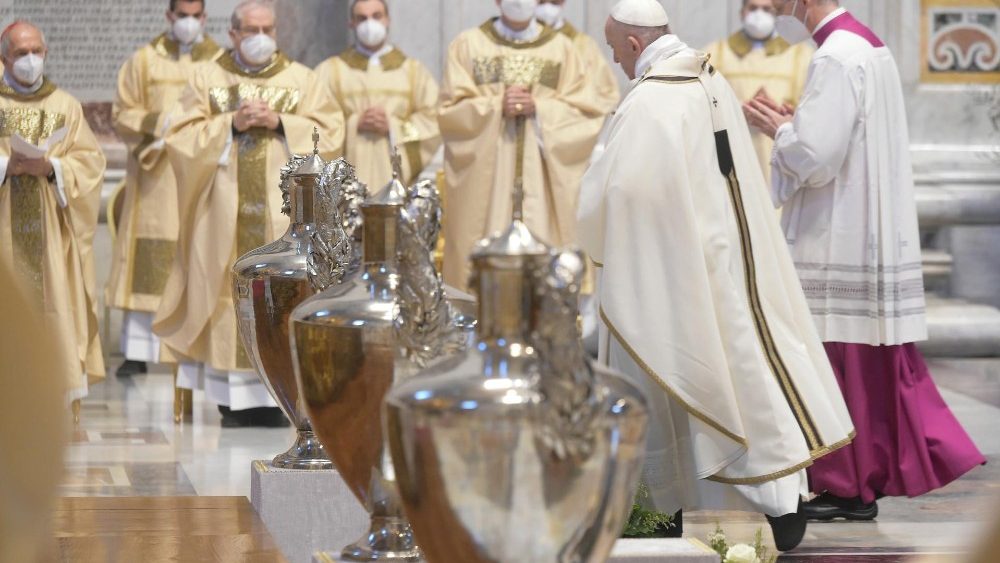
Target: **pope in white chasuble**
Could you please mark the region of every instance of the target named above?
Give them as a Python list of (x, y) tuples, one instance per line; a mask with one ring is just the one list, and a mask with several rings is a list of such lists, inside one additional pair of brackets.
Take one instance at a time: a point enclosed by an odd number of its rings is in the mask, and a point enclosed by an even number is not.
[(454, 287), (467, 287), (469, 270), (468, 256), (477, 240), (506, 226), (511, 218), (514, 185), (524, 185), (524, 220), (541, 239), (558, 246), (576, 242), (575, 216), (579, 185), (604, 120), (602, 107), (590, 84), (573, 44), (567, 37), (533, 19), (536, 2), (502, 2), (502, 15), (461, 34), (451, 43), (442, 89), (439, 122), (445, 146), (446, 201), (444, 278)]
[(610, 122), (606, 148), (584, 177), (579, 214), (581, 243), (600, 270), (600, 358), (646, 391), (652, 409), (643, 479), (651, 493), (644, 501), (667, 513), (682, 509), (750, 510), (768, 515), (778, 549), (789, 550), (800, 542), (807, 526), (799, 502), (809, 490), (805, 467), (849, 443), (854, 434), (851, 420), (812, 320), (754, 152), (741, 104), (723, 77), (709, 66), (707, 55), (690, 48), (671, 32), (663, 7), (654, 0), (622, 0), (607, 27), (609, 40), (633, 84)]
[(4, 175), (0, 195), (0, 259), (21, 276), (47, 329), (62, 344), (64, 353), (59, 366), (71, 399), (86, 397), (89, 384), (106, 376), (98, 328), (93, 247), (106, 160), (77, 100), (42, 76), (47, 52), (42, 33), (30, 23), (18, 22), (9, 27), (3, 35), (5, 72), (0, 87), (0, 174)]
[(392, 179), (391, 147), (397, 146), (402, 154), (403, 182), (407, 184), (415, 180), (435, 155), (441, 144), (437, 120), (438, 84), (423, 63), (408, 56), (388, 42), (389, 12), (384, 0), (360, 0), (353, 3), (351, 22), (356, 38), (356, 44), (317, 66), (316, 71), (322, 84), (326, 85), (344, 112), (346, 124), (344, 157), (354, 166), (359, 180), (377, 190)]
[(190, 388), (198, 383), (198, 364), (204, 364), (204, 384), (209, 399), (234, 411), (275, 405), (252, 367), (238, 335), (231, 288), (231, 267), (240, 256), (277, 238), (288, 227), (288, 218), (281, 214), (280, 169), (292, 155), (311, 152), (314, 127), (319, 129), (321, 154), (325, 158), (337, 157), (343, 140), (343, 114), (311, 71), (276, 51), (274, 40), (274, 13), (269, 3), (245, 2), (236, 8), (237, 19), (243, 26), (230, 32), (235, 48), (200, 68), (181, 99), (181, 109), (167, 137), (167, 151), (177, 178), (180, 228), (177, 252), (153, 329), (170, 351), (181, 359), (177, 385)]
[(212, 61), (222, 54), (222, 48), (203, 32), (204, 4), (201, 0), (174, 0), (169, 15), (172, 19), (172, 28), (138, 50), (120, 69), (113, 113), (115, 129), (128, 146), (125, 183), (112, 258), (112, 271), (106, 291), (106, 301), (110, 306), (124, 310), (121, 351), (127, 362), (117, 370), (120, 376), (144, 371), (144, 362), (161, 362), (160, 343), (152, 332), (152, 321), (161, 299), (176, 249), (178, 228), (176, 180), (166, 152), (164, 137), (174, 119), (177, 102), (199, 63)]

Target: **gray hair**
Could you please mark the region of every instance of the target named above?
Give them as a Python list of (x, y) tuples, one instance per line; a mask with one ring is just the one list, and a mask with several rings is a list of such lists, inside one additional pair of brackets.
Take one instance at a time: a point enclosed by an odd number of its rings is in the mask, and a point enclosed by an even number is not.
[(627, 36), (632, 36), (639, 40), (644, 47), (651, 44), (660, 38), (671, 33), (671, 29), (669, 25), (649, 27), (625, 24), (615, 21), (621, 26)]
[(47, 41), (44, 34), (40, 28), (29, 21), (25, 20), (17, 20), (5, 28), (0, 39), (0, 56), (5, 58), (8, 56), (11, 46), (11, 36), (13, 31), (24, 24), (38, 31), (43, 44), (47, 49)]
[(274, 0), (243, 0), (235, 7), (231, 17), (231, 29), (238, 30), (242, 29), (243, 16), (250, 8), (265, 8), (271, 11), (272, 14), (276, 16), (276, 12), (274, 4)]

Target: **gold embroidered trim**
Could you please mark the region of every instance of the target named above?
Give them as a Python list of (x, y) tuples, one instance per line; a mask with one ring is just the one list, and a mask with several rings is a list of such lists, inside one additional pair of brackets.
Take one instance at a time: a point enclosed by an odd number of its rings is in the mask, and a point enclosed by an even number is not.
[[(753, 41), (740, 30), (729, 37), (727, 42), (729, 46), (736, 55), (742, 58), (749, 54), (753, 49)], [(791, 48), (790, 44), (779, 36), (775, 35), (764, 43), (765, 52), (768, 57), (772, 56), (779, 55)]]
[(57, 89), (56, 85), (50, 81), (46, 76), (41, 86), (37, 91), (30, 93), (22, 94), (15, 90), (0, 79), (0, 96), (20, 101), (33, 101), (43, 99), (54, 93)]
[(35, 295), (38, 303), (42, 303), (44, 298), (43, 260), (46, 251), (43, 209), (44, 199), (41, 191), (49, 187), (43, 179), (32, 176), (15, 176), (10, 179), (10, 211), (11, 231), (14, 263), (18, 264), (27, 288)]
[(477, 85), (500, 83), (504, 85), (516, 85), (529, 87), (537, 83), (554, 90), (558, 87), (561, 71), (561, 64), (536, 57), (518, 54), (516, 55), (504, 55), (492, 57), (478, 57), (473, 60), (473, 76)]
[(67, 118), (64, 114), (41, 109), (22, 107), (7, 107), (0, 110), (0, 137), (10, 137), (15, 133), (34, 144), (48, 138), (57, 130), (65, 126)]
[(647, 364), (624, 338), (607, 316), (602, 306), (599, 311), (602, 320), (608, 328), (611, 335), (615, 338), (636, 364), (674, 400), (678, 403), (690, 414), (718, 431), (731, 440), (745, 447), (749, 447), (747, 440), (730, 431), (706, 414), (700, 411), (688, 403), (661, 377)]
[(272, 57), (272, 62), (263, 68), (255, 72), (251, 72), (245, 69), (238, 64), (235, 59), (232, 50), (229, 50), (218, 56), (216, 63), (226, 71), (243, 77), (263, 79), (271, 78), (282, 72), (292, 65), (292, 61), (286, 57), (283, 53), (278, 52)]
[(847, 438), (830, 446), (811, 452), (810, 459), (794, 466), (783, 470), (766, 475), (754, 477), (738, 478), (732, 478), (722, 477), (718, 475), (707, 477), (706, 480), (724, 484), (737, 485), (754, 485), (773, 481), (796, 473), (813, 465), (816, 460), (844, 447), (850, 444), (856, 436), (856, 432), (852, 431)]
[(161, 296), (165, 288), (177, 247), (175, 241), (163, 239), (137, 238), (134, 243), (134, 248), (131, 261), (132, 267), (130, 288), (132, 293), (144, 295)]
[(226, 87), (218, 87), (209, 89), (209, 95), (213, 114), (235, 112), (242, 102), (252, 100), (264, 100), (272, 110), (278, 113), (294, 113), (300, 101), (301, 95), (299, 89), (273, 86), (264, 86), (245, 83), (241, 83)]
[[(338, 55), (347, 66), (360, 71), (367, 71), (369, 66), (369, 57), (365, 55), (352, 46)], [(380, 63), (382, 70), (387, 71), (397, 70), (403, 66), (407, 59), (406, 55), (399, 49), (393, 48), (390, 52), (380, 57)]]
[(526, 49), (538, 47), (547, 43), (559, 35), (556, 31), (549, 27), (544, 25), (539, 22), (538, 24), (542, 29), (538, 37), (532, 41), (512, 41), (507, 39), (498, 33), (494, 26), (494, 24), (498, 17), (494, 17), (483, 23), (479, 28), (491, 41), (500, 45), (516, 49)]
[(738, 225), (749, 301), (756, 331), (762, 346), (765, 358), (798, 422), (811, 451), (823, 447), (816, 426), (807, 410), (801, 397), (792, 380), (786, 365), (781, 357), (764, 313), (756, 277), (756, 269), (753, 253), (753, 247), (739, 182), (733, 167), (726, 177), (735, 216)]
[(423, 163), (421, 151), (421, 141), (417, 140), (402, 144), (406, 154), (409, 167), (410, 177), (406, 179), (406, 183), (408, 184), (415, 180), (419, 174), (423, 171)]
[(569, 22), (565, 22), (562, 28), (561, 27), (558, 31), (569, 38), (569, 39), (573, 40), (579, 35), (579, 31)]
[[(205, 35), (204, 40), (194, 45), (190, 51), (191, 59), (196, 62), (211, 60), (219, 56), (223, 53), (223, 49), (209, 36)], [(162, 57), (177, 61), (180, 56), (180, 46), (178, 42), (171, 39), (167, 33), (163, 33), (152, 41), (150, 45), (155, 52)]]

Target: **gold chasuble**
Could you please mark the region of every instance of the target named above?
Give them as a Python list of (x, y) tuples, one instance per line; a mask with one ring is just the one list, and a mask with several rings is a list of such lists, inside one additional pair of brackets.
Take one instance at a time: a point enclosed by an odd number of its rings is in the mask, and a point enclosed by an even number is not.
[[(762, 47), (755, 48), (751, 39), (741, 30), (726, 39), (716, 42), (704, 49), (710, 56), (711, 64), (726, 77), (741, 102), (750, 101), (763, 87), (772, 99), (781, 104), (797, 105), (806, 81), (813, 51), (812, 47), (807, 43), (791, 46), (777, 35), (764, 42)], [(753, 144), (766, 179), (770, 181), (771, 155), (774, 141), (756, 129), (751, 129)]]
[(47, 330), (58, 338), (69, 353), (61, 362), (60, 372), (65, 377), (71, 399), (86, 397), (88, 384), (105, 376), (96, 311), (96, 288), (93, 247), (106, 160), (84, 116), (80, 103), (46, 79), (35, 93), (21, 94), (0, 81), (0, 164), (5, 172), (11, 153), (12, 138), (17, 135), (30, 143), (41, 146), (54, 135), (65, 137), (52, 143), (46, 155), (53, 165), (55, 180), (24, 175), (6, 178), (0, 192), (0, 258), (11, 270), (19, 273), (33, 297)]
[[(479, 239), (510, 224), (512, 209), (511, 197), (516, 180), (524, 181), (524, 220), (543, 241), (559, 246), (576, 242), (575, 222), (579, 185), (604, 120), (604, 107), (599, 101), (573, 44), (565, 35), (538, 24), (541, 31), (533, 41), (515, 42), (500, 36), (493, 18), (480, 27), (463, 32), (451, 43), (442, 89), (439, 122), (445, 147), (446, 200), (444, 277), (447, 283), (460, 288), (467, 287), (469, 271), (468, 256)], [(517, 126), (517, 120), (503, 116), (502, 101), (507, 86), (518, 85), (530, 88), (538, 112)]]
[(577, 29), (570, 22), (564, 22), (558, 31), (569, 38), (573, 43), (584, 67), (595, 93), (596, 100), (605, 116), (612, 113), (619, 103), (621, 94), (616, 76), (606, 57), (594, 39)]
[[(246, 71), (228, 51), (213, 63), (201, 65), (180, 100), (180, 110), (167, 136), (167, 152), (177, 179), (180, 227), (176, 254), (153, 329), (171, 353), (183, 361), (203, 362), (220, 371), (252, 370), (238, 337), (231, 290), (230, 268), (238, 257), (276, 238), (288, 227), (288, 218), (281, 214), (282, 196), (278, 186), (280, 169), (292, 155), (311, 152), (313, 127), (319, 127), (322, 158), (335, 158), (343, 141), (343, 117), (339, 108), (309, 69), (278, 53), (270, 64), (256, 72)], [(240, 134), (233, 129), (233, 115), (243, 101), (262, 100), (279, 113), (284, 134), (259, 127)]]
[[(438, 85), (424, 65), (395, 48), (382, 55), (370, 58), (353, 47), (321, 63), (316, 69), (320, 82), (326, 85), (344, 111), (346, 123), (346, 138), (344, 156), (356, 169), (358, 177), (363, 183), (377, 188), (385, 185), (392, 179), (391, 146), (398, 146), (403, 156), (403, 180), (407, 185), (418, 176), (434, 155), (441, 143), (437, 120)], [(390, 130), (389, 137), (358, 131), (358, 124), (364, 112), (371, 107), (381, 107), (389, 118)]]
[(210, 37), (194, 45), (190, 51), (182, 53), (179, 44), (164, 33), (136, 52), (120, 70), (114, 110), (114, 126), (129, 148), (121, 216), (118, 223), (112, 260), (112, 270), (106, 293), (107, 304), (115, 308), (152, 313), (156, 311), (169, 274), (175, 251), (178, 227), (176, 182), (163, 142), (166, 131), (178, 116), (176, 105), (198, 62), (215, 60), (223, 51)]

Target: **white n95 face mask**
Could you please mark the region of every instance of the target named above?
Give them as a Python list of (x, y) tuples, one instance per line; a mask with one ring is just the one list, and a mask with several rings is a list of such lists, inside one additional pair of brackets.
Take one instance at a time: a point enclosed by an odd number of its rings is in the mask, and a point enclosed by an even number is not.
[(28, 54), (17, 59), (12, 66), (12, 73), (21, 83), (29, 85), (34, 85), (42, 78), (44, 70), (44, 58), (36, 54)]
[(777, 31), (782, 38), (792, 45), (804, 42), (810, 38), (811, 34), (803, 22), (794, 16), (798, 6), (798, 0), (796, 0), (791, 13), (793, 15), (779, 15), (776, 20), (776, 25)]
[(261, 65), (269, 61), (278, 49), (275, 40), (268, 35), (261, 33), (243, 40), (240, 45), (240, 51), (245, 63), (252, 65)]
[(175, 39), (185, 45), (189, 45), (198, 39), (202, 32), (202, 25), (200, 19), (193, 17), (183, 17), (174, 21), (172, 29)]
[(535, 13), (535, 17), (550, 27), (556, 25), (562, 16), (562, 6), (551, 3), (538, 4)]
[(505, 17), (514, 22), (524, 22), (533, 18), (538, 4), (537, 0), (502, 0), (500, 7), (501, 11)]
[(755, 10), (748, 13), (744, 20), (744, 30), (747, 35), (753, 39), (760, 41), (770, 38), (774, 32), (776, 23), (775, 16), (764, 10)]
[(364, 47), (373, 48), (380, 46), (386, 39), (388, 30), (382, 22), (372, 19), (368, 19), (358, 24), (355, 31), (358, 40)]

